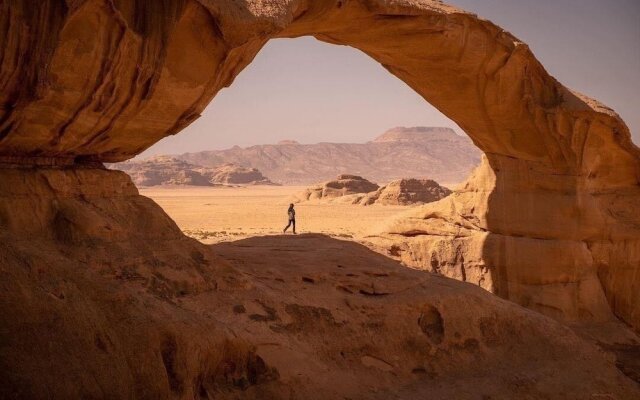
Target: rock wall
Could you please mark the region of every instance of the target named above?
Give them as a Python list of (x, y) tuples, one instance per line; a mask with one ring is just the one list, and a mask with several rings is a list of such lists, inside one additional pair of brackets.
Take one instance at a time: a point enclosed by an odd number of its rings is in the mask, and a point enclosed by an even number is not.
[[(165, 136), (177, 133), (196, 118), (217, 92), (231, 82), (270, 38), (310, 35), (327, 42), (351, 46), (371, 56), (461, 126), (488, 158), (479, 171), (436, 218), (424, 217), (420, 223), (437, 229), (442, 223), (457, 228), (472, 226), (476, 239), (478, 263), (497, 269), (491, 276), (495, 291), (506, 297), (567, 318), (604, 318), (606, 308), (636, 328), (640, 327), (638, 256), (640, 215), (634, 207), (640, 197), (640, 150), (631, 142), (628, 128), (612, 110), (561, 85), (546, 72), (525, 44), (492, 23), (434, 0), (283, 0), (274, 2), (218, 0), (109, 1), (99, 0), (48, 0), (37, 2), (7, 0), (0, 5), (0, 161), (9, 165), (77, 167), (93, 163), (122, 161), (138, 153)], [(436, 255), (444, 264), (459, 265), (459, 251), (423, 246), (414, 263), (426, 267)], [(428, 243), (441, 239), (426, 229), (390, 232), (402, 238), (423, 236)], [(580, 292), (604, 293), (586, 301)], [(25, 199), (23, 216), (34, 205)], [(105, 185), (97, 179), (86, 185)], [(54, 222), (30, 220), (38, 225)]]

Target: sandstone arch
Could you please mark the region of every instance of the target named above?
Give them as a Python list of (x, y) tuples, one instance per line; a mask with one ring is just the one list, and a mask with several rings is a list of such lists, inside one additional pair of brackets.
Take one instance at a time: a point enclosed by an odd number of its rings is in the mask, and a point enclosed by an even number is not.
[[(175, 134), (196, 118), (218, 91), (229, 84), (270, 38), (312, 35), (323, 41), (352, 46), (370, 55), (460, 125), (486, 154), (486, 159), (462, 190), (444, 204), (427, 208), (389, 227), (382, 236), (403, 238), (406, 256), (419, 266), (443, 265), (507, 298), (567, 320), (606, 320), (612, 317), (610, 310), (637, 329), (640, 325), (640, 214), (633, 207), (640, 198), (640, 151), (631, 143), (629, 130), (612, 110), (561, 85), (547, 73), (526, 45), (490, 22), (434, 0), (282, 0), (277, 2), (214, 0), (125, 1), (121, 0), (52, 0), (37, 2), (10, 0), (1, 4), (0, 105), (0, 160), (7, 166), (97, 168), (101, 162), (129, 159), (166, 135)], [(0, 220), (11, 229), (33, 232), (50, 229), (53, 219), (18, 224), (6, 205)], [(4, 171), (5, 183), (15, 173)], [(81, 182), (81, 187), (99, 183)]]

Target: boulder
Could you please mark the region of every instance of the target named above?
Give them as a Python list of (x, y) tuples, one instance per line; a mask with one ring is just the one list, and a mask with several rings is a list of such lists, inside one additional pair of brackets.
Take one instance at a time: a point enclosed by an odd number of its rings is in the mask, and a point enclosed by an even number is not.
[(331, 199), (357, 194), (365, 194), (378, 190), (379, 186), (359, 176), (346, 174), (341, 174), (334, 180), (328, 181), (306, 189), (294, 197), (299, 201)]
[(399, 179), (391, 182), (380, 188), (375, 192), (368, 195), (360, 201), (361, 204), (368, 205), (372, 204), (391, 205), (409, 205), (430, 203), (446, 197), (452, 193), (449, 189), (441, 186), (433, 180), (427, 179)]

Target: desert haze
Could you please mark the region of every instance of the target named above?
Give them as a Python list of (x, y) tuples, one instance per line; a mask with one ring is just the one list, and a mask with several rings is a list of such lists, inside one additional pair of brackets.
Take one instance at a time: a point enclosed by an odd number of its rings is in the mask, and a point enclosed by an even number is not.
[(228, 150), (208, 151), (181, 154), (175, 157), (194, 164), (211, 167), (226, 163), (230, 163), (258, 169), (266, 176), (276, 182), (289, 185), (306, 185), (326, 180), (343, 173), (362, 175), (377, 182), (385, 182), (406, 177), (426, 177), (447, 183), (458, 183), (464, 180), (473, 168), (479, 164), (481, 153), (468, 137), (459, 135), (452, 129), (432, 127), (392, 128), (366, 143), (334, 143), (300, 144), (294, 141), (285, 141), (278, 144), (250, 146), (246, 148), (234, 147)]
[(459, 135), (449, 128), (431, 127), (398, 128), (388, 130), (368, 143), (336, 143), (300, 144), (294, 141), (283, 141), (277, 144), (251, 146), (243, 149), (236, 145), (232, 149), (173, 155), (161, 155), (140, 160), (133, 160), (111, 165), (112, 168), (127, 172), (138, 186), (177, 185), (211, 186), (218, 184), (267, 184), (302, 185), (313, 184), (330, 179), (340, 174), (357, 174), (382, 183), (404, 178), (429, 178), (448, 185), (454, 185), (463, 181), (479, 163), (481, 153), (468, 137)]

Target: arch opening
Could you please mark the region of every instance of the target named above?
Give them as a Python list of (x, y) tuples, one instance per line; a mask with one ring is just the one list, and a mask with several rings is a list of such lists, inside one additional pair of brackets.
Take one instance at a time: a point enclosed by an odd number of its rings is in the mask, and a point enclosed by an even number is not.
[[(208, 244), (254, 236), (281, 234), (282, 204), (301, 203), (299, 231), (330, 234), (362, 241), (383, 220), (407, 210), (407, 205), (440, 199), (465, 180), (480, 161), (481, 153), (469, 139), (452, 127), (457, 126), (369, 57), (353, 48), (324, 43), (309, 38), (273, 39), (279, 46), (272, 48), (264, 47), (249, 66), (239, 74), (233, 84), (222, 92), (208, 105), (201, 118), (175, 137), (167, 137), (153, 146), (137, 160), (113, 166), (130, 174), (142, 193), (158, 202), (185, 233)], [(236, 192), (241, 199), (234, 200), (230, 190), (208, 190), (216, 170), (222, 170), (227, 162), (238, 169), (255, 168), (270, 181), (287, 187), (253, 187)], [(307, 119), (315, 121), (317, 109), (325, 121), (299, 137), (280, 133), (307, 129)], [(180, 192), (160, 187), (163, 183), (201, 186)], [(333, 185), (345, 185), (347, 195), (338, 197)], [(352, 181), (337, 179), (340, 175), (355, 175), (365, 179)], [(395, 244), (381, 245), (380, 249), (386, 256)], [(304, 144), (278, 143), (280, 139), (300, 140)], [(188, 142), (179, 151), (172, 147), (181, 141)], [(417, 267), (445, 273), (426, 264)], [(320, 204), (306, 201), (321, 196)], [(365, 207), (375, 203), (388, 207)], [(305, 67), (309, 71), (300, 73), (295, 70)], [(285, 94), (273, 94), (277, 90), (285, 90)], [(401, 125), (418, 128), (394, 128)], [(192, 193), (188, 199), (182, 193)], [(275, 105), (263, 104), (274, 100)], [(200, 123), (196, 131), (190, 129)], [(480, 279), (469, 279), (477, 284)]]

